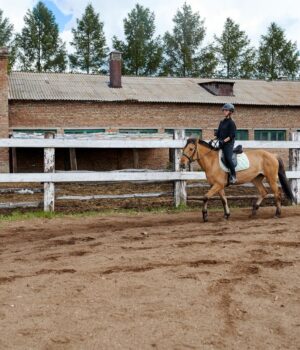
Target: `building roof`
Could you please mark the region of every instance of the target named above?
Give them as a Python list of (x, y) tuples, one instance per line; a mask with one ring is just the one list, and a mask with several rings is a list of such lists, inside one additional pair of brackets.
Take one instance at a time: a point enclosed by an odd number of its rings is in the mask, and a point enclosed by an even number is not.
[[(243, 105), (284, 106), (300, 106), (300, 81), (275, 81), (253, 80), (230, 80), (191, 78), (145, 77), (136, 77), (122, 76), (122, 88), (118, 89), (109, 87), (109, 76), (65, 73), (45, 73), (11, 72), (9, 76), (9, 100), (33, 100), (92, 101), (113, 102), (132, 101), (152, 103), (187, 103), (210, 104), (221, 104), (227, 102)], [(198, 84), (212, 81), (234, 83), (234, 96), (215, 96)]]

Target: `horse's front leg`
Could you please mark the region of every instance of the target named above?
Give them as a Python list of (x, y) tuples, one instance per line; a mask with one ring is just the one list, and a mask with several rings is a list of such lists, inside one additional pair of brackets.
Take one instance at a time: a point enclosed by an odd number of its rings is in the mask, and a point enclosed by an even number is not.
[(220, 191), (223, 187), (222, 185), (218, 184), (214, 184), (211, 188), (206, 194), (204, 197), (203, 203), (203, 207), (202, 211), (203, 221), (206, 222), (208, 221), (208, 210), (207, 212), (208, 201), (213, 195)]
[(219, 191), (219, 194), (223, 205), (224, 211), (224, 218), (228, 220), (230, 216), (230, 210), (228, 204), (227, 198), (226, 198), (224, 189), (223, 189)]

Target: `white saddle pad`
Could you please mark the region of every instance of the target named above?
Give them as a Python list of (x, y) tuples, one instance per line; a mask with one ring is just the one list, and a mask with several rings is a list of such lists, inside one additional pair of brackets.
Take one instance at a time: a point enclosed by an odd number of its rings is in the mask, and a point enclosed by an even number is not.
[[(244, 153), (238, 154), (237, 155), (237, 164), (236, 169), (235, 167), (236, 172), (248, 169), (250, 167), (250, 163), (246, 153), (242, 152)], [(229, 170), (223, 163), (221, 159), (222, 155), (222, 150), (220, 150), (219, 153), (219, 162), (220, 166), (225, 172), (229, 172)]]

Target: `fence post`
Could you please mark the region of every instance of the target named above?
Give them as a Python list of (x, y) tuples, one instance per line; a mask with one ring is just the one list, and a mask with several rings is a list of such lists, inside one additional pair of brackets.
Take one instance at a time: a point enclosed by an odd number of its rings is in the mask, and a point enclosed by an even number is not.
[(78, 171), (77, 166), (76, 149), (75, 148), (71, 148), (69, 149), (70, 161), (70, 166), (72, 171), (77, 171), (77, 169)]
[[(44, 211), (47, 212), (53, 212), (54, 210), (55, 196), (55, 190), (54, 183), (50, 183), (46, 182), (48, 183), (44, 183)], [(47, 173), (51, 173), (55, 172), (55, 148), (46, 148), (48, 147), (44, 148), (44, 172)], [(53, 139), (55, 135), (53, 132), (46, 132), (44, 137), (46, 138), (44, 139)]]
[[(174, 181), (174, 201), (175, 207), (177, 207), (181, 205), (186, 205), (187, 200), (186, 185), (186, 181)], [(174, 155), (173, 170), (177, 172), (180, 171), (180, 167), (181, 149), (174, 149)], [(181, 139), (185, 140), (185, 130), (174, 130), (174, 136), (173, 136), (175, 140)]]
[[(289, 152), (289, 160), (290, 170), (293, 171), (300, 171), (300, 149), (290, 149)], [(296, 200), (296, 204), (300, 204), (300, 179), (291, 179), (290, 182), (291, 188), (294, 196)], [(300, 132), (294, 132), (290, 133), (290, 140), (293, 141), (300, 141)]]

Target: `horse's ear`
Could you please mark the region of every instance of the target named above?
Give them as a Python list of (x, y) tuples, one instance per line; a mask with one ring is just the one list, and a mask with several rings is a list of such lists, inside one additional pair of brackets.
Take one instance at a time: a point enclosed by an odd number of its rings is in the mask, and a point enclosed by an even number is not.
[(187, 140), (187, 144), (191, 143), (196, 144), (196, 139), (194, 138), (188, 138)]

